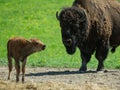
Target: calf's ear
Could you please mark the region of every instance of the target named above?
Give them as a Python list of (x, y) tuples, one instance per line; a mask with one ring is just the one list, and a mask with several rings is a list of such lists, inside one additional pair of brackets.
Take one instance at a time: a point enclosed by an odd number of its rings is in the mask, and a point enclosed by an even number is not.
[(26, 40), (28, 45), (29, 44), (31, 43), (31, 40)]

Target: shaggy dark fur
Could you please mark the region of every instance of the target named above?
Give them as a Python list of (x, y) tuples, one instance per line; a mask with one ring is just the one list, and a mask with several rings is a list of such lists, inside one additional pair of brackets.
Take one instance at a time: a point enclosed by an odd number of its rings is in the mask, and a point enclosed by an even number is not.
[(73, 54), (76, 50), (76, 46), (77, 47), (80, 49), (82, 61), (82, 65), (80, 69), (80, 71), (86, 71), (87, 69), (87, 64), (90, 60), (92, 54), (95, 52), (95, 55), (98, 60), (98, 66), (97, 71), (99, 71), (103, 69), (104, 67), (103, 61), (106, 59), (110, 46), (114, 48), (110, 51), (115, 52), (116, 46), (117, 48), (120, 44), (120, 4), (115, 0), (75, 0), (72, 7), (66, 8), (61, 11), (59, 16), (57, 11), (56, 16), (57, 18), (60, 22), (61, 31), (62, 35), (62, 39), (63, 43), (66, 48), (66, 50), (69, 54)]

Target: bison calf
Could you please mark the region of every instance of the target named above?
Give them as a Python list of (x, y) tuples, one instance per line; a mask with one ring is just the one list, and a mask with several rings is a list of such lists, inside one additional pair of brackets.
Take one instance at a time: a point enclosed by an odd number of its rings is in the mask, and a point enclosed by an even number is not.
[(9, 69), (8, 80), (10, 80), (10, 74), (12, 70), (12, 59), (13, 57), (15, 61), (16, 77), (16, 82), (20, 81), (19, 80), (20, 68), (20, 60), (22, 63), (22, 82), (24, 82), (25, 70), (25, 68), (27, 57), (33, 53), (40, 51), (45, 49), (46, 46), (41, 41), (37, 39), (33, 39), (27, 40), (23, 38), (17, 37), (10, 39), (7, 44), (7, 49), (8, 65)]

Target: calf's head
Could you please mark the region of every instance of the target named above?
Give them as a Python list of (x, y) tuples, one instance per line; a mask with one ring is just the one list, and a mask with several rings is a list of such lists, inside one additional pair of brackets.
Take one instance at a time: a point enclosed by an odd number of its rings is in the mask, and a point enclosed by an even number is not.
[(66, 8), (61, 11), (59, 15), (58, 16), (58, 11), (56, 14), (56, 18), (59, 20), (61, 29), (62, 39), (63, 43), (66, 48), (67, 53), (70, 54), (74, 54), (76, 50), (76, 46), (84, 41), (85, 37), (86, 39), (88, 26), (87, 18), (86, 14), (84, 10), (76, 7), (72, 7), (70, 8)]
[(31, 48), (33, 52), (37, 52), (45, 49), (46, 47), (46, 45), (44, 43), (37, 39), (31, 39), (29, 40)]

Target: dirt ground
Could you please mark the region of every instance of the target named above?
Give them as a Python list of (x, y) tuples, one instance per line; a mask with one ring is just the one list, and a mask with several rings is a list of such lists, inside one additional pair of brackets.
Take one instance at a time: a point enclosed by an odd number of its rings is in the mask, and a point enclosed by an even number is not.
[(1, 67), (0, 70), (0, 90), (120, 90), (120, 70), (110, 70), (103, 72), (97, 72), (94, 70), (89, 70), (85, 73), (82, 73), (78, 72), (78, 69), (62, 68), (28, 68), (27, 66), (26, 71), (25, 83), (23, 84), (22, 85), (21, 79), (21, 75), (20, 78), (20, 82), (18, 83), (15, 82), (15, 75), (16, 73), (14, 68), (11, 74), (11, 80), (8, 81), (7, 78), (8, 74), (8, 70), (7, 67)]

